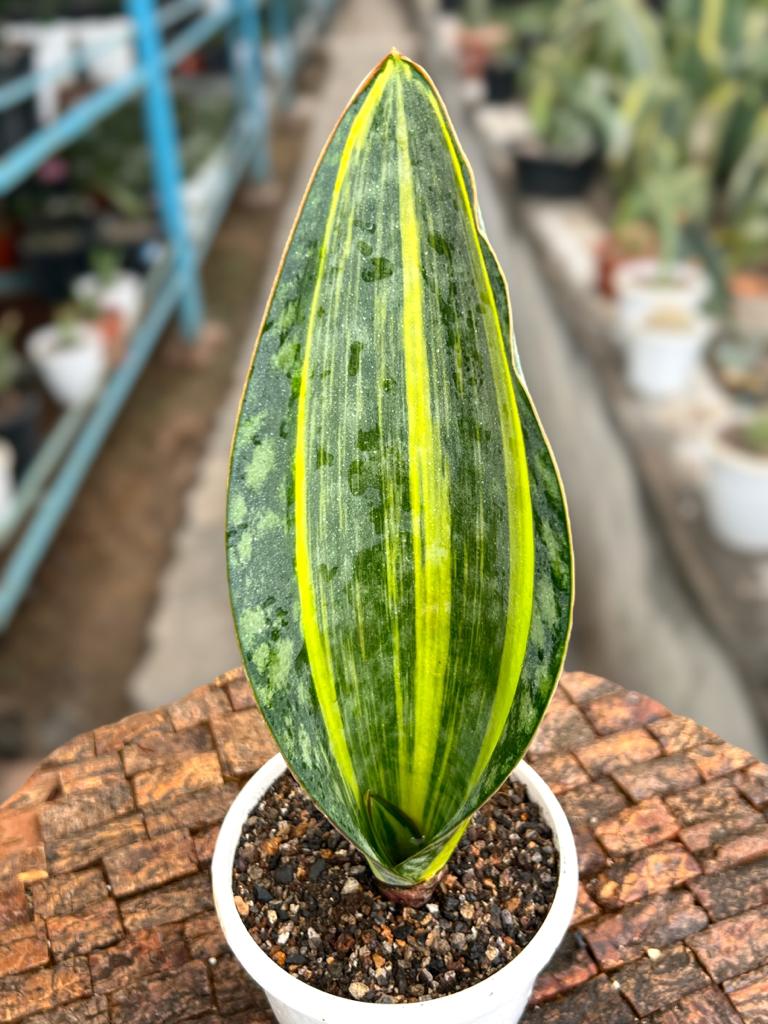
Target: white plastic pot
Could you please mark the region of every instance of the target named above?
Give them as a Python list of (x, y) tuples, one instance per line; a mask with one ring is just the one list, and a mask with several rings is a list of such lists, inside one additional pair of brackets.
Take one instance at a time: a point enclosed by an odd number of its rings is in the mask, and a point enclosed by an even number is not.
[(212, 861), (213, 894), (216, 911), (228, 945), (246, 972), (264, 989), (279, 1024), (515, 1024), (524, 1012), (537, 976), (552, 957), (569, 926), (575, 906), (578, 884), (578, 861), (572, 832), (562, 809), (551, 790), (534, 770), (522, 761), (510, 776), (526, 785), (530, 797), (540, 806), (544, 820), (552, 829), (559, 856), (558, 884), (553, 904), (539, 931), (515, 959), (490, 977), (465, 990), (426, 1001), (402, 1004), (368, 1004), (326, 993), (311, 986), (280, 968), (260, 947), (247, 930), (235, 906), (232, 888), (233, 862), (244, 822), (276, 779), (286, 770), (285, 760), (278, 753), (249, 780), (227, 812), (219, 832)]
[(79, 323), (74, 327), (75, 337), (70, 343), (62, 343), (61, 329), (55, 324), (48, 324), (33, 331), (25, 341), (26, 354), (40, 376), (46, 388), (57, 402), (65, 407), (87, 404), (96, 396), (104, 380), (108, 366), (107, 354), (98, 329), (87, 323)]
[(4, 437), (0, 437), (0, 527), (4, 523), (9, 515), (14, 502), (16, 490), (15, 475), (16, 451), (12, 443)]
[(630, 325), (657, 311), (669, 309), (682, 312), (694, 313), (700, 310), (711, 294), (711, 283), (705, 271), (698, 265), (682, 261), (667, 265), (655, 259), (635, 259), (621, 262), (614, 272), (613, 283), (618, 309), (619, 322), (624, 326)]
[(73, 297), (80, 302), (94, 304), (101, 312), (115, 312), (119, 315), (125, 334), (129, 334), (137, 324), (142, 310), (144, 298), (144, 281), (140, 274), (127, 270), (121, 270), (110, 281), (105, 283), (94, 273), (86, 273), (78, 276), (74, 281), (72, 287)]
[(698, 316), (693, 318), (689, 326), (681, 329), (663, 328), (640, 323), (625, 326), (621, 338), (625, 353), (625, 367), (627, 384), (634, 393), (645, 398), (664, 398), (676, 396), (685, 392), (699, 363), (701, 353), (711, 336), (713, 329), (712, 320)]
[(715, 536), (729, 549), (746, 554), (768, 554), (768, 457), (744, 450), (720, 437), (713, 446), (710, 455), (708, 471), (704, 486), (704, 503), (708, 521)]

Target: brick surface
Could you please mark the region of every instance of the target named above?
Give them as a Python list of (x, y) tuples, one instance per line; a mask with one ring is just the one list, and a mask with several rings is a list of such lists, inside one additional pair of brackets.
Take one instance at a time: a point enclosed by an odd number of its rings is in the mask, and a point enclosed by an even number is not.
[(697, 935), (690, 937), (687, 941), (714, 981), (720, 982), (755, 969), (768, 961), (768, 907), (764, 906), (717, 923)]
[(104, 869), (115, 896), (120, 897), (130, 895), (148, 889), (157, 888), (168, 882), (197, 872), (198, 864), (192, 839), (186, 830), (176, 830), (151, 839), (141, 841), (108, 853), (103, 859)]
[(678, 832), (678, 824), (659, 798), (652, 798), (621, 812), (614, 817), (597, 825), (595, 829), (595, 836), (610, 855), (620, 856), (655, 845), (660, 842), (674, 838)]
[[(244, 781), (275, 749), (240, 668), (197, 690), (170, 708), (141, 713), (79, 737), (57, 750), (0, 811), (0, 1024), (270, 1024), (272, 1018), (261, 992), (245, 975), (227, 949), (213, 908), (208, 867), (221, 820)], [(525, 1024), (766, 1024), (768, 868), (768, 769), (689, 719), (668, 714), (661, 705), (594, 675), (566, 673), (530, 752), (530, 761), (555, 790), (574, 828), (581, 876), (572, 928), (538, 982)]]
[(706, 987), (708, 983), (707, 975), (691, 951), (681, 943), (663, 951), (657, 959), (645, 958), (634, 962), (620, 969), (614, 976), (624, 995), (641, 1018), (671, 1006), (690, 993)]
[(695, 903), (692, 894), (682, 891), (674, 891), (631, 904), (621, 912), (607, 915), (593, 922), (587, 922), (580, 929), (594, 957), (602, 969), (611, 970), (643, 956), (649, 948), (656, 949), (672, 945), (688, 936), (706, 928), (709, 923), (708, 915)]
[(661, 752), (659, 745), (645, 729), (634, 729), (608, 736), (575, 750), (575, 754), (592, 778), (596, 778), (603, 774), (608, 774), (618, 769), (649, 760), (658, 756)]
[(48, 918), (47, 927), (53, 953), (58, 958), (71, 953), (83, 954), (95, 949), (111, 945), (119, 940), (123, 935), (123, 928), (117, 908), (113, 900), (106, 900), (86, 906), (75, 914)]
[(768, 858), (754, 863), (738, 867), (693, 879), (687, 885), (712, 919), (716, 921), (728, 917), (768, 904)]

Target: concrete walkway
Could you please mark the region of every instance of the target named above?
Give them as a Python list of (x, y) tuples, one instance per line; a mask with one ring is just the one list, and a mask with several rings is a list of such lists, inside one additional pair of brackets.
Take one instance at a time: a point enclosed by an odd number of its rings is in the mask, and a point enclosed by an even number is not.
[[(763, 755), (765, 748), (736, 674), (706, 630), (663, 550), (627, 454), (607, 415), (590, 370), (556, 316), (527, 247), (510, 225), (505, 204), (490, 175), (471, 129), (464, 121), (455, 84), (448, 76), (440, 84), (475, 170), (487, 228), (509, 280), (519, 346), (531, 389), (558, 456), (569, 497), (575, 533), (578, 581), (576, 626), (569, 665), (602, 673), (626, 685), (652, 694), (673, 709), (701, 720), (731, 741)], [(139, 707), (151, 707), (174, 700), (240, 660), (232, 632), (224, 572), (223, 515), (228, 448), (249, 353), (245, 355), (210, 442), (179, 533), (175, 555), (164, 576), (144, 658), (130, 682), (130, 695)], [(397, 4), (347, 0), (327, 39), (328, 70), (319, 93), (313, 99), (305, 157), (276, 236), (272, 262), (275, 267), (306, 181), (320, 149), (348, 97), (373, 64), (394, 44), (405, 53), (418, 53)], [(267, 293), (258, 302), (259, 314)]]

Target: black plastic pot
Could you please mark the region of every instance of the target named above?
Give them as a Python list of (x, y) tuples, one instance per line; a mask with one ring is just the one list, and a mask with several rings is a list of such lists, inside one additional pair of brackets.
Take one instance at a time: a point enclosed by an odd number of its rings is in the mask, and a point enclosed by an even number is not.
[(76, 219), (41, 221), (21, 236), (17, 245), (21, 263), (34, 279), (37, 288), (51, 301), (58, 301), (68, 297), (72, 279), (88, 269), (88, 255), (93, 243), (92, 224)]
[(489, 63), (486, 69), (487, 95), (488, 102), (504, 102), (513, 98), (517, 92), (517, 66), (510, 61), (498, 61)]
[(564, 198), (582, 195), (591, 184), (600, 166), (600, 155), (596, 151), (581, 158), (571, 159), (544, 153), (534, 154), (518, 152), (515, 157), (520, 191), (526, 195), (556, 198)]
[(16, 452), (16, 478), (20, 479), (40, 446), (43, 433), (43, 415), (44, 403), (41, 395), (36, 389), (17, 388), (0, 396), (0, 435), (10, 441)]

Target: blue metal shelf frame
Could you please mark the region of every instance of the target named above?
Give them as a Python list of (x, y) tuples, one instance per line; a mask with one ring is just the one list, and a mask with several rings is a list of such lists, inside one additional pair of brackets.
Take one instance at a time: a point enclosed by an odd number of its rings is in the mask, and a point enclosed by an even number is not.
[[(285, 0), (221, 0), (217, 5), (203, 0), (174, 0), (158, 9), (154, 0), (122, 0), (130, 21), (137, 56), (135, 67), (118, 82), (96, 89), (61, 114), (57, 119), (0, 156), (0, 197), (6, 196), (33, 174), (46, 160), (92, 130), (124, 104), (141, 97), (152, 164), (155, 196), (168, 247), (167, 257), (153, 273), (152, 299), (123, 359), (92, 406), (64, 411), (22, 479), (11, 516), (0, 527), (0, 549), (13, 542), (0, 575), (0, 633), (8, 627), (36, 572), (111, 429), (172, 316), (177, 312), (184, 337), (194, 343), (206, 316), (199, 268), (238, 184), (247, 174), (257, 181), (269, 175), (271, 165), (269, 149), (270, 101), (264, 70), (260, 17), (264, 8), (283, 72), (276, 94), (281, 102), (289, 95), (300, 55), (296, 48), (297, 26), (289, 23)], [(179, 63), (223, 30), (227, 35), (231, 72), (235, 85), (239, 111), (226, 144), (228, 174), (219, 195), (212, 196), (208, 222), (195, 237), (188, 222), (182, 196), (184, 180), (170, 74)], [(86, 67), (94, 56), (102, 57), (116, 42), (80, 53), (43, 73), (28, 73), (0, 87), (0, 111), (31, 99), (42, 82), (54, 82)], [(336, 0), (308, 0), (304, 38), (317, 34), (329, 17)], [(167, 43), (163, 33), (189, 19)]]

